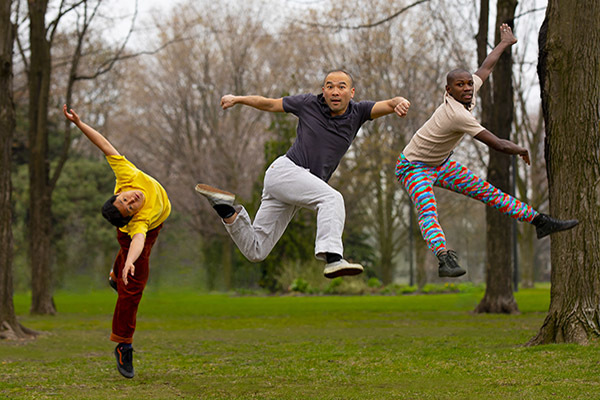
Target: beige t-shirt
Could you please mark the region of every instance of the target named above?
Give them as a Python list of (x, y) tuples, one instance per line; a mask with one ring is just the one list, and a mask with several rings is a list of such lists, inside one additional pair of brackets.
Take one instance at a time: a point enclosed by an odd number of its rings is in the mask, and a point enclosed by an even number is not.
[(457, 145), (465, 133), (474, 136), (485, 129), (470, 112), (475, 107), (476, 95), (483, 82), (479, 76), (473, 75), (474, 88), (473, 92), (472, 103), (468, 109), (461, 103), (456, 100), (445, 91), (443, 103), (439, 106), (430, 118), (414, 135), (403, 151), (404, 156), (411, 162), (420, 162), (432, 166), (439, 166), (446, 160)]

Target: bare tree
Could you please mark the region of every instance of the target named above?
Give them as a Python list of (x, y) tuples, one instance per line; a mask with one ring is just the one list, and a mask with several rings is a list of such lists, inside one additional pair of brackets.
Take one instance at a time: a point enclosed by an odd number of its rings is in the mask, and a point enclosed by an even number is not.
[[(529, 46), (537, 44), (527, 40), (520, 40), (520, 45), (514, 49), (513, 58), (515, 67), (513, 77), (515, 92), (515, 117), (513, 122), (516, 141), (523, 144), (529, 151), (531, 163), (529, 167), (521, 165), (517, 170), (516, 179), (517, 197), (539, 211), (548, 212), (548, 196), (543, 139), (544, 124), (540, 98), (536, 92), (539, 88), (539, 83), (535, 68), (536, 60), (532, 58), (533, 54), (537, 59), (537, 51), (533, 51)], [(533, 287), (535, 281), (543, 277), (543, 267), (549, 264), (550, 251), (549, 246), (550, 238), (536, 240), (534, 227), (529, 224), (518, 224), (518, 261), (519, 283), (521, 287), (528, 288)], [(544, 10), (535, 8), (536, 1), (520, 2), (520, 13), (514, 18), (518, 22), (520, 38), (536, 36), (542, 20), (538, 20)]]
[[(400, 274), (399, 255), (413, 251), (407, 245), (409, 234), (411, 205), (407, 203), (405, 191), (401, 190), (394, 173), (398, 155), (419, 126), (428, 118), (438, 104), (440, 95), (440, 84), (452, 64), (464, 61), (464, 51), (456, 51), (461, 47), (456, 31), (441, 33), (446, 29), (441, 10), (433, 10), (437, 5), (426, 2), (414, 2), (397, 12), (398, 4), (381, 1), (357, 1), (353, 7), (335, 6), (328, 15), (329, 21), (317, 24), (325, 33), (343, 29), (337, 34), (344, 50), (340, 54), (341, 61), (356, 77), (356, 99), (378, 100), (398, 95), (408, 98), (414, 105), (406, 119), (389, 117), (374, 121), (365, 125), (332, 181), (344, 194), (347, 212), (347, 232), (357, 230), (353, 225), (359, 226), (369, 237), (376, 254), (374, 269), (385, 285), (389, 284)], [(420, 269), (418, 281), (424, 285), (427, 279), (425, 257), (418, 257)], [(430, 22), (427, 26), (417, 23), (424, 18), (429, 18)], [(422, 237), (416, 232), (418, 244), (422, 244)], [(335, 23), (339, 20), (350, 20), (344, 23)]]
[[(487, 234), (486, 293), (474, 312), (511, 313), (518, 313), (518, 307), (513, 295), (512, 286), (512, 278), (511, 237), (512, 221), (490, 207), (486, 211)], [(507, 49), (501, 56), (495, 68), (492, 82), (492, 109), (489, 129), (499, 137), (505, 139), (510, 139), (513, 116), (513, 98), (511, 49)], [(506, 193), (511, 194), (510, 177), (510, 169), (511, 159), (504, 154), (490, 151), (487, 180), (493, 185)], [(496, 27), (505, 21), (513, 22), (517, 0), (498, 0), (497, 9)], [(499, 32), (496, 30), (495, 44), (500, 40)]]
[(566, 342), (586, 344), (600, 336), (600, 206), (599, 190), (600, 174), (600, 85), (598, 78), (600, 74), (600, 33), (597, 23), (600, 19), (600, 5), (597, 1), (549, 0), (545, 20), (540, 30), (539, 41), (540, 52), (538, 64), (544, 119), (546, 123), (545, 154), (549, 187), (550, 213), (558, 217), (577, 217), (581, 223), (576, 229), (552, 237), (551, 256), (552, 261), (551, 290), (551, 300), (548, 314), (538, 334), (529, 341), (529, 345)]
[(268, 122), (264, 113), (245, 108), (235, 108), (225, 113), (220, 108), (220, 98), (227, 93), (241, 94), (257, 94), (276, 97), (284, 94), (283, 82), (277, 82), (280, 58), (277, 44), (260, 20), (261, 10), (254, 9), (248, 4), (222, 8), (207, 2), (199, 5), (195, 3), (175, 11), (169, 18), (159, 21), (162, 34), (158, 39), (161, 43), (176, 37), (191, 38), (175, 43), (156, 57), (136, 61), (136, 66), (131, 68), (131, 79), (141, 84), (129, 87), (123, 109), (129, 109), (127, 120), (119, 121), (120, 128), (131, 133), (130, 137), (137, 141), (139, 150), (136, 163), (165, 183), (175, 208), (180, 211), (203, 239), (206, 248), (219, 246), (221, 257), (219, 269), (225, 288), (232, 288), (233, 264), (233, 246), (220, 221), (205, 201), (194, 192), (193, 187), (197, 182), (210, 182), (237, 194), (239, 201), (250, 200), (254, 183), (264, 167), (264, 144), (268, 136)]
[(37, 314), (55, 314), (56, 310), (52, 295), (52, 250), (51, 246), (52, 228), (52, 212), (51, 207), (52, 195), (64, 165), (68, 157), (71, 143), (70, 128), (66, 127), (63, 148), (56, 167), (52, 172), (50, 166), (48, 140), (49, 134), (48, 121), (52, 79), (53, 60), (51, 52), (58, 30), (59, 25), (64, 16), (78, 9), (75, 33), (76, 44), (69, 58), (70, 70), (66, 80), (65, 99), (70, 102), (75, 81), (82, 79), (92, 79), (110, 70), (114, 64), (120, 57), (125, 45), (123, 44), (109, 56), (109, 61), (101, 64), (92, 76), (82, 76), (77, 74), (85, 42), (90, 26), (100, 7), (102, 0), (94, 2), (83, 0), (73, 3), (61, 0), (53, 14), (53, 19), (47, 23), (46, 18), (48, 14), (48, 0), (28, 1), (29, 49), (20, 48), (27, 74), (29, 102), (28, 116), (29, 176), (29, 253), (31, 269), (32, 302), (30, 312)]
[(0, 339), (15, 339), (34, 335), (34, 332), (22, 326), (17, 320), (14, 309), (13, 296), (13, 278), (12, 271), (13, 249), (11, 192), (12, 194), (11, 180), (12, 140), (16, 123), (12, 84), (13, 45), (16, 32), (16, 26), (11, 20), (11, 10), (12, 0), (1, 0), (0, 5), (0, 111), (0, 162), (0, 254), (3, 254), (0, 258)]

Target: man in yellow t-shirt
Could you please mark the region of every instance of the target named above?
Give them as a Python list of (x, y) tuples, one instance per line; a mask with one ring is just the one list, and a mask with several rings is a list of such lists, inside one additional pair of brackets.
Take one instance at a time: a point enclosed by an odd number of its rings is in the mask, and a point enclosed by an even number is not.
[(138, 169), (115, 149), (104, 136), (80, 120), (79, 116), (64, 104), (63, 109), (65, 117), (76, 125), (106, 156), (108, 162), (116, 176), (116, 183), (114, 193), (102, 207), (102, 215), (117, 228), (117, 239), (120, 245), (120, 249), (111, 272), (113, 280), (111, 285), (116, 286), (118, 297), (113, 317), (111, 340), (118, 343), (114, 351), (117, 362), (117, 369), (125, 378), (131, 378), (135, 375), (132, 360), (132, 342), (136, 324), (136, 316), (139, 303), (148, 278), (150, 253), (163, 223), (170, 214), (171, 206), (166, 192), (158, 181)]

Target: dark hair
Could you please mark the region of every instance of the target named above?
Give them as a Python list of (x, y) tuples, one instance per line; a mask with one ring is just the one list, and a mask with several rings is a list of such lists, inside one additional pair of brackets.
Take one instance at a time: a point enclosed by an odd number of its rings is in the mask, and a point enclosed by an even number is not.
[(350, 87), (354, 87), (354, 80), (351, 74), (345, 70), (343, 69), (334, 69), (327, 71), (323, 80), (323, 87), (325, 84), (325, 80), (329, 74), (336, 72), (340, 72), (346, 74), (350, 79)]
[(123, 216), (114, 204), (114, 202), (118, 195), (113, 195), (106, 201), (102, 207), (102, 213), (103, 217), (109, 221), (113, 225), (117, 227), (122, 227), (126, 225), (132, 218), (132, 216)]
[(458, 75), (461, 75), (465, 73), (471, 75), (471, 72), (463, 68), (458, 68), (448, 72), (446, 79), (447, 81), (447, 85), (451, 85), (457, 78)]

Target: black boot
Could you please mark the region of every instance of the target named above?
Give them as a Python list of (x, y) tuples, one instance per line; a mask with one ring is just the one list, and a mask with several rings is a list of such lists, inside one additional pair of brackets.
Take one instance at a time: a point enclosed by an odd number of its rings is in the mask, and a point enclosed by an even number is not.
[(467, 272), (459, 266), (457, 262), (457, 255), (454, 251), (450, 250), (440, 254), (437, 257), (439, 261), (439, 266), (438, 273), (439, 277), (458, 277), (463, 275)]
[(540, 239), (546, 236), (555, 232), (566, 230), (570, 229), (578, 225), (578, 220), (575, 219), (571, 220), (558, 220), (553, 218), (546, 214), (539, 213), (534, 219), (532, 223), (536, 228), (537, 239)]

